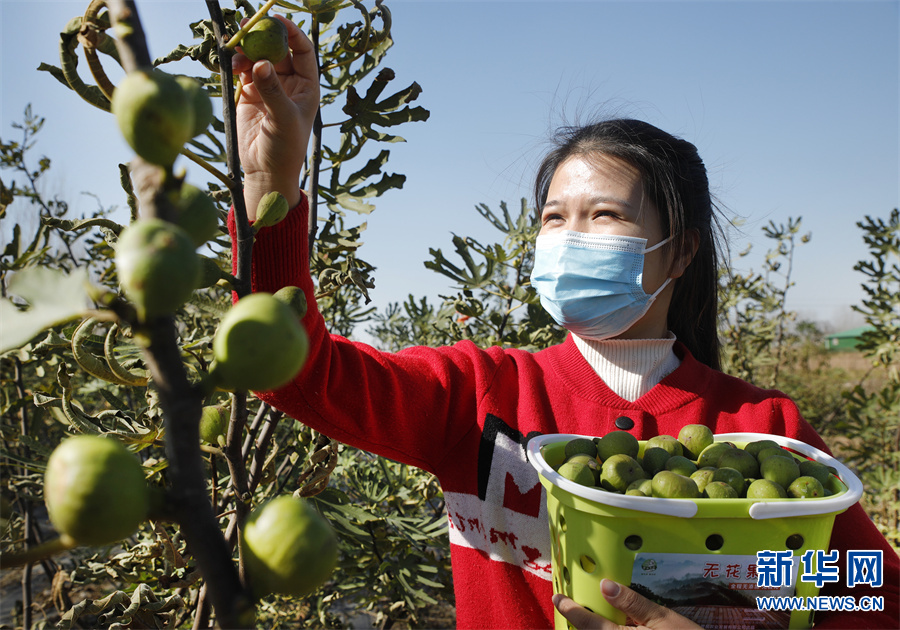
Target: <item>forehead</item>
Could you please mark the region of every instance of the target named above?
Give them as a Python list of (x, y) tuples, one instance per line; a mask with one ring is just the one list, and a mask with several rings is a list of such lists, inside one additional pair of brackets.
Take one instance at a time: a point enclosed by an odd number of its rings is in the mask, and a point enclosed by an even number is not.
[(639, 207), (644, 198), (641, 172), (635, 167), (621, 158), (597, 153), (592, 154), (578, 154), (568, 157), (557, 167), (549, 184), (547, 200), (570, 197), (586, 194), (602, 194), (623, 199)]

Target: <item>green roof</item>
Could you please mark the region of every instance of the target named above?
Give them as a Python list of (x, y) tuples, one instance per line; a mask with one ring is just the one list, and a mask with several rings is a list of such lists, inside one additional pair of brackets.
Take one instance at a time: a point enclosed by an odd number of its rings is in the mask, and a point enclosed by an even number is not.
[(866, 325), (836, 333), (830, 334), (825, 337), (828, 339), (851, 339), (860, 337), (865, 331), (874, 330), (874, 326)]

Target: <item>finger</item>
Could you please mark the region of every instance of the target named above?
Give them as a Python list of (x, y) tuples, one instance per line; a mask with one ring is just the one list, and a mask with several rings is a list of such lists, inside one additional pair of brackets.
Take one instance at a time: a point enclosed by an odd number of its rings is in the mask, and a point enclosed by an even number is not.
[(600, 585), (603, 596), (613, 606), (624, 613), (638, 624), (652, 628), (664, 628), (668, 630), (695, 630), (701, 628), (689, 620), (669, 609), (652, 602), (631, 589), (608, 579), (603, 579)]
[(288, 57), (295, 73), (307, 80), (318, 83), (318, 67), (313, 43), (305, 33), (294, 23), (284, 18), (280, 18), (286, 26), (288, 34), (288, 44), (292, 54)]
[(254, 63), (241, 52), (236, 52), (232, 57), (231, 61), (232, 65), (232, 73), (235, 75), (241, 75), (242, 80), (250, 78), (248, 74), (251, 70)]
[(602, 617), (591, 612), (579, 605), (571, 599), (561, 594), (554, 594), (552, 598), (553, 604), (563, 617), (568, 621), (571, 626), (580, 630), (613, 630), (619, 628), (616, 624)]
[(277, 120), (284, 120), (295, 113), (295, 105), (287, 95), (271, 62), (262, 60), (255, 63), (252, 68), (252, 85), (256, 92), (262, 100), (268, 112)]

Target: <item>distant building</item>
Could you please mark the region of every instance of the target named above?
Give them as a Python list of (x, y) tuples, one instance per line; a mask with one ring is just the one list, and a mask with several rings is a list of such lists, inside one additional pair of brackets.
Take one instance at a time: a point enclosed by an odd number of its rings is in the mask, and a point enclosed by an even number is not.
[(866, 331), (875, 329), (874, 327), (866, 325), (825, 336), (825, 340), (826, 348), (831, 351), (847, 351), (856, 350), (861, 338), (862, 334)]

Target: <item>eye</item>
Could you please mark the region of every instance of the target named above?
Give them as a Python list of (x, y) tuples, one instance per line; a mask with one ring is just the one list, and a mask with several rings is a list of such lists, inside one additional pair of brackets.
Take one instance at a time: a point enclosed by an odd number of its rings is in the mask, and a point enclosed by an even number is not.
[(549, 212), (542, 216), (542, 223), (546, 225), (546, 224), (555, 222), (564, 221), (563, 217), (559, 213)]
[(615, 211), (607, 209), (602, 209), (594, 212), (593, 217), (592, 215), (593, 220), (596, 220), (604, 218), (617, 218), (618, 215)]

